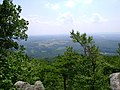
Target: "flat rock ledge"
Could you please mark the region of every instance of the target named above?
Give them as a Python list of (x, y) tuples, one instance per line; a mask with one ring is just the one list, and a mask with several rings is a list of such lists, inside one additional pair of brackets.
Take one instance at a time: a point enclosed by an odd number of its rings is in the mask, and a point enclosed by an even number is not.
[(22, 81), (18, 81), (13, 85), (15, 86), (17, 90), (45, 90), (45, 89), (41, 81), (36, 81), (34, 85), (30, 85), (29, 83)]

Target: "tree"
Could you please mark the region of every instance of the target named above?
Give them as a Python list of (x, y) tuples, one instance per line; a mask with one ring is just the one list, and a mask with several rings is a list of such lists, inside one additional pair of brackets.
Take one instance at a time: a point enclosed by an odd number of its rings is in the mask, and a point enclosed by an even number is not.
[(90, 49), (91, 51), (91, 47), (93, 47), (94, 45), (93, 37), (91, 36), (87, 36), (87, 34), (86, 33), (82, 34), (80, 34), (77, 30), (76, 35), (73, 29), (72, 31), (71, 34), (70, 38), (71, 37), (73, 41), (73, 42), (77, 42), (78, 43), (83, 47), (84, 53), (86, 56), (89, 56), (91, 53)]
[(17, 6), (13, 4), (11, 0), (3, 0), (3, 2), (4, 3), (0, 4), (0, 48), (1, 50), (6, 49), (11, 49), (13, 48), (18, 49), (19, 47), (19, 46), (16, 40), (26, 40), (28, 36), (27, 35), (25, 32), (27, 31), (28, 27), (27, 28), (28, 23), (29, 22), (20, 17), (20, 14), (22, 10), (20, 6), (19, 5)]
[(12, 88), (14, 84), (17, 80), (21, 80), (25, 77), (21, 76), (24, 75), (24, 71), (26, 75), (27, 72), (28, 74), (28, 71), (30, 70), (26, 69), (27, 65), (28, 60), (29, 61), (27, 56), (19, 52), (14, 52), (12, 51), (10, 52), (11, 51), (7, 52), (7, 57), (4, 59), (6, 63), (5, 65), (4, 63), (0, 69), (0, 90), (2, 89), (3, 90), (10, 90), (10, 88)]
[(73, 90), (73, 85), (72, 87), (73, 83), (73, 80), (74, 76), (77, 72), (76, 66), (79, 56), (80, 58), (79, 54), (74, 51), (72, 47), (67, 47), (66, 52), (65, 50), (64, 55), (58, 56), (55, 62), (54, 63), (55, 68), (57, 68), (57, 70), (60, 76), (62, 77), (64, 86), (64, 90)]
[(83, 62), (83, 68), (84, 66), (83, 70), (80, 70), (85, 72), (80, 73), (84, 75), (82, 76), (87, 76), (86, 79), (88, 81), (88, 85), (90, 90), (95, 90), (99, 87), (101, 87), (97, 85), (98, 81), (97, 82), (97, 78), (100, 76), (96, 74), (100, 73), (98, 74), (102, 73), (98, 71), (100, 70), (98, 69), (101, 64), (100, 63), (100, 54), (99, 49), (95, 44), (93, 40), (93, 37), (91, 36), (87, 36), (87, 35), (86, 33), (82, 34), (81, 34), (77, 31), (75, 34), (74, 30), (72, 30), (71, 35), (71, 37), (73, 41), (78, 43), (82, 46), (84, 51), (84, 55), (86, 58)]
[(21, 47), (22, 50), (23, 48), (23, 46), (20, 46), (18, 44), (18, 40), (27, 40), (27, 36), (28, 37), (26, 33), (27, 29), (28, 29), (27, 24), (28, 26), (28, 21), (27, 21), (20, 17), (20, 14), (22, 10), (20, 6), (19, 5), (17, 6), (13, 4), (11, 0), (3, 0), (3, 2), (4, 3), (0, 4), (0, 89), (10, 90), (9, 89), (9, 87), (4, 87), (4, 86), (6, 82), (8, 86), (10, 81), (10, 64), (7, 59), (8, 56), (11, 56), (7, 53), (11, 50), (21, 49), (19, 48)]

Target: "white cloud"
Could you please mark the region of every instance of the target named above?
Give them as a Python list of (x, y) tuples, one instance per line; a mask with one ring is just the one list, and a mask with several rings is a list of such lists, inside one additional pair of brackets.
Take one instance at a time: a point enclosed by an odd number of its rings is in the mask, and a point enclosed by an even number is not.
[(59, 10), (60, 8), (59, 4), (54, 4), (54, 6), (53, 4), (51, 8), (54, 10)]
[(100, 23), (108, 21), (108, 20), (98, 13), (93, 13), (90, 19), (91, 22), (94, 23)]
[(74, 1), (70, 0), (71, 1), (67, 1), (65, 5), (66, 7), (73, 8), (76, 4)]
[(54, 20), (49, 18), (43, 17), (38, 16), (40, 15), (28, 15), (24, 17), (26, 21), (27, 19), (29, 21), (29, 25), (43, 25), (43, 24), (47, 26), (47, 25), (54, 26), (54, 25), (59, 26), (60, 24), (61, 23), (56, 20)]
[(87, 23), (100, 23), (107, 22), (109, 20), (107, 18), (98, 13), (93, 13), (90, 15), (84, 15), (80, 18), (82, 22)]
[(84, 0), (84, 3), (86, 4), (90, 4), (94, 1), (92, 0)]
[(69, 34), (70, 31), (75, 28), (75, 24), (73, 15), (69, 12), (63, 12), (65, 13), (60, 13), (59, 17), (57, 19), (58, 24), (59, 22), (59, 26), (63, 27), (62, 30), (63, 28), (62, 32)]
[(74, 22), (72, 14), (69, 12), (64, 12), (66, 13), (61, 13), (59, 17), (57, 19), (58, 21), (66, 25), (68, 25), (73, 24), (73, 20)]
[(26, 19), (27, 20), (28, 20), (30, 24), (37, 23), (41, 23), (41, 19), (39, 15), (29, 15), (25, 17)]
[(49, 8), (50, 7), (50, 3), (48, 1), (45, 5), (45, 7)]
[(80, 0), (68, 0), (65, 2), (65, 6), (69, 8), (71, 8), (75, 7)]
[(53, 4), (48, 2), (48, 3), (45, 4), (45, 7), (50, 8), (53, 10), (59, 10), (60, 9), (60, 5), (56, 3)]
[(90, 4), (94, 1), (92, 0), (69, 0), (65, 1), (65, 6), (69, 8), (73, 8), (78, 5), (80, 4), (78, 3), (86, 4)]
[(40, 17), (39, 15), (28, 15), (24, 17), (26, 21), (27, 19), (29, 21), (29, 25), (35, 24), (33, 25), (38, 24), (49, 24), (48, 20), (46, 20), (48, 19), (44, 17)]

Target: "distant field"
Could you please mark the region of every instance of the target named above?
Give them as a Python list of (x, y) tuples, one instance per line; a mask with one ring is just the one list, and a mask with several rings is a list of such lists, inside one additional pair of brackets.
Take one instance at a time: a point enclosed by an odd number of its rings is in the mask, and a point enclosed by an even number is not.
[[(32, 57), (41, 58), (51, 58), (64, 53), (66, 46), (72, 46), (77, 52), (82, 53), (83, 53), (83, 51), (81, 47), (78, 43), (73, 43), (71, 38), (67, 35), (61, 35), (57, 36), (53, 35), (55, 36), (30, 36), (26, 42), (25, 41), (21, 41), (20, 44), (23, 44), (26, 48), (26, 54), (27, 52), (28, 56)], [(92, 37), (93, 35), (96, 44), (100, 49), (101, 52), (105, 54), (114, 55), (112, 54), (117, 54), (116, 51), (118, 47), (118, 43), (120, 42), (120, 34), (93, 34)]]

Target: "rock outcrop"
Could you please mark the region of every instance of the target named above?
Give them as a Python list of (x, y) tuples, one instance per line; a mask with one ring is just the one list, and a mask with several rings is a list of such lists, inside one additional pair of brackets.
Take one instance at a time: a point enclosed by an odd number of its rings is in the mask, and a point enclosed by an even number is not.
[(110, 75), (110, 85), (112, 90), (120, 90), (120, 73), (114, 73)]
[(36, 81), (34, 85), (30, 85), (29, 83), (21, 81), (19, 81), (15, 83), (14, 86), (15, 86), (17, 90), (45, 90), (45, 89), (41, 81)]

